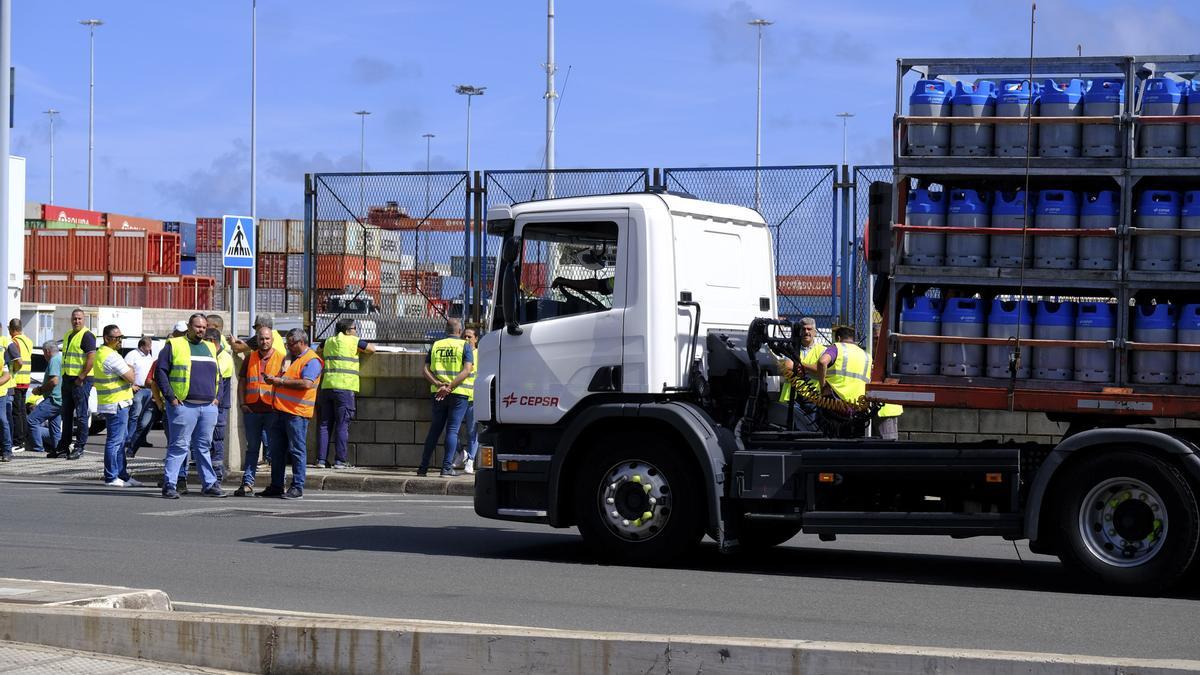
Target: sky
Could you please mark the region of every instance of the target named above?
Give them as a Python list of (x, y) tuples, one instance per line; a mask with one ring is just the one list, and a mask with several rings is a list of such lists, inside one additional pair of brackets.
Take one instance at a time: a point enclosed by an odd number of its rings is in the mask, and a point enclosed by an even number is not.
[[(1012, 0), (817, 3), (804, 0), (557, 0), (557, 167), (745, 166), (754, 164), (756, 44), (750, 18), (772, 19), (763, 36), (762, 165), (834, 164), (842, 159), (841, 111), (850, 111), (848, 157), (851, 164), (889, 164), (896, 58), (926, 56), (1027, 56), (1029, 3)], [(258, 0), (257, 192), (259, 217), (300, 218), (303, 213), (303, 176), (306, 172), (357, 171), (360, 163), (360, 109), (367, 109), (365, 163), (368, 171), (412, 171), (426, 168), (426, 133), (433, 133), (431, 169), (460, 170), (465, 163), (466, 101), (453, 90), (460, 83), (488, 87), (472, 104), (471, 169), (540, 168), (545, 148), (546, 0)], [(98, 17), (106, 23), (96, 30), (95, 209), (167, 220), (249, 212), (251, 0), (21, 0), (13, 3), (13, 60), (17, 78), (12, 153), (27, 157), (27, 200), (45, 202), (49, 196), (49, 107), (61, 111), (55, 122), (56, 204), (83, 207), (87, 204), (88, 33), (78, 20)], [(1190, 53), (1200, 45), (1200, 10), (1194, 1), (1040, 0), (1034, 46), (1036, 55), (1108, 54)]]

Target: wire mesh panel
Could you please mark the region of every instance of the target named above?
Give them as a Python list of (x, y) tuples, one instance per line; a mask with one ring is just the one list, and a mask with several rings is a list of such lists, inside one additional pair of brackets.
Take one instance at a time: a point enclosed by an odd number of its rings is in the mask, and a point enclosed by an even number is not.
[(834, 198), (835, 166), (787, 166), (786, 167), (672, 168), (664, 169), (664, 183), (668, 190), (685, 192), (701, 199), (756, 208), (771, 228), (774, 241), (777, 284), (781, 316), (795, 320), (810, 315), (822, 326), (828, 326), (832, 319), (837, 261), (833, 244), (836, 212)]
[(471, 223), (468, 212), (466, 172), (411, 172), (407, 173), (315, 174), (311, 217), (313, 225), (313, 335), (318, 340), (333, 334), (336, 321), (344, 316), (358, 320), (360, 336), (380, 342), (422, 342), (443, 329), (445, 317), (463, 316), (463, 308), (469, 301), (468, 275), (470, 267)]
[(872, 302), (870, 290), (870, 275), (866, 268), (867, 252), (866, 248), (869, 207), (869, 189), (872, 182), (892, 183), (893, 169), (889, 164), (881, 166), (860, 166), (854, 167), (852, 180), (854, 192), (852, 224), (856, 234), (854, 250), (855, 254), (853, 263), (854, 277), (854, 305), (852, 315), (859, 335), (866, 335), (866, 331), (872, 329)]

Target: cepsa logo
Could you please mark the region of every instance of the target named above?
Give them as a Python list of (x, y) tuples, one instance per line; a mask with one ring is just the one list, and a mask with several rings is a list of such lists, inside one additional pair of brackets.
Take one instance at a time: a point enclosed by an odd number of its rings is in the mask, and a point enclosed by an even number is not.
[(557, 407), (560, 401), (559, 397), (553, 396), (517, 396), (515, 392), (511, 392), (502, 398), (505, 408), (509, 407), (514, 404), (525, 407)]

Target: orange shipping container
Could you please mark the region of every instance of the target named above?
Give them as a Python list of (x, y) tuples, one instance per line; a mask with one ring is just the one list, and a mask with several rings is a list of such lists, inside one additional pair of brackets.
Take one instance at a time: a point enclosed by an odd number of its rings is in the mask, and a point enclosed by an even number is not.
[(257, 284), (259, 288), (268, 289), (286, 289), (288, 285), (287, 273), (288, 269), (288, 255), (280, 253), (260, 253), (257, 259)]
[(358, 256), (332, 255), (317, 255), (316, 272), (317, 288), (342, 290), (347, 287), (379, 289), (381, 281), (381, 261), (377, 258), (369, 258)]
[(116, 274), (144, 274), (148, 271), (147, 264), (147, 232), (138, 230), (115, 231), (110, 235), (109, 248), (109, 272)]
[(72, 269), (72, 259), (71, 230), (58, 230), (41, 229), (32, 231), (34, 242), (32, 246), (35, 255), (32, 267), (33, 271), (39, 273), (69, 273)]
[(75, 304), (99, 306), (108, 304), (109, 298), (107, 283), (107, 275), (103, 273), (75, 273), (70, 275), (70, 282)]
[(150, 307), (168, 308), (175, 307), (182, 292), (180, 276), (148, 276), (145, 281), (146, 295), (145, 306)]
[(180, 291), (176, 295), (176, 309), (210, 311), (213, 307), (215, 279), (211, 277), (187, 275), (181, 277)]
[(223, 232), (223, 218), (197, 218), (196, 223), (197, 232), (196, 237), (196, 253), (221, 253)]
[(34, 275), (32, 283), (33, 287), (31, 302), (54, 304), (79, 304), (76, 289), (71, 285), (70, 274), (43, 274), (39, 273)]
[(118, 214), (106, 213), (104, 216), (104, 224), (111, 231), (139, 230), (149, 232), (163, 232), (163, 221), (157, 220)]
[(250, 270), (242, 269), (226, 269), (224, 273), (224, 281), (226, 286), (232, 287), (234, 282), (234, 276), (236, 272), (239, 289), (248, 289), (250, 285)]
[(71, 271), (79, 273), (107, 273), (109, 266), (109, 237), (107, 232), (103, 230), (86, 230), (78, 229), (69, 231), (71, 235), (69, 239), (71, 250)]
[(35, 253), (37, 240), (32, 230), (24, 230), (24, 268), (32, 270), (36, 262), (36, 257)]
[(160, 232), (160, 233), (147, 233), (147, 268), (150, 274), (165, 275), (176, 275), (180, 273), (181, 255), (181, 238), (178, 233)]
[(826, 297), (832, 294), (832, 282), (830, 276), (818, 275), (778, 275), (776, 279), (777, 285), (777, 291), (778, 295), (795, 296)]
[(144, 296), (145, 292), (145, 276), (141, 274), (111, 274), (109, 281), (109, 294), (108, 303), (116, 307), (140, 307), (145, 306)]

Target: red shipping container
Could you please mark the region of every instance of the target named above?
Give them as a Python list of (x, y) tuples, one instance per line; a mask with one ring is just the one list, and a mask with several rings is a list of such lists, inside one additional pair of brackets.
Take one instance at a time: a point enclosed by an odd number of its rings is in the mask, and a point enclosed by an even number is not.
[(181, 254), (181, 239), (178, 233), (161, 232), (155, 233), (147, 233), (146, 243), (147, 249), (147, 268), (150, 274), (167, 275), (176, 275), (180, 274)]
[(284, 254), (264, 254), (259, 255), (257, 259), (257, 284), (259, 288), (268, 289), (288, 289), (288, 256)]
[(176, 297), (176, 309), (210, 311), (213, 307), (213, 302), (215, 285), (215, 279), (211, 277), (187, 275), (181, 277), (181, 288)]
[(70, 284), (74, 298), (74, 304), (99, 306), (109, 304), (109, 295), (107, 283), (107, 275), (103, 273), (97, 273), (75, 273), (71, 274)]
[(109, 237), (109, 272), (120, 274), (137, 274), (144, 275), (147, 271), (147, 232), (138, 230), (112, 232)]
[(103, 213), (105, 226), (111, 231), (139, 230), (149, 232), (163, 232), (163, 221), (111, 213)]
[(32, 246), (35, 255), (32, 270), (38, 273), (69, 273), (72, 269), (72, 251), (71, 236), (72, 230), (56, 230), (41, 229), (32, 231), (34, 242)]
[(81, 273), (107, 273), (109, 266), (109, 234), (103, 230), (89, 230), (77, 229), (70, 230), (71, 264), (71, 271)]
[(33, 279), (33, 274), (29, 272), (25, 272), (23, 276), (23, 282), (21, 296), (21, 302), (36, 302), (36, 291)]
[(34, 269), (36, 261), (36, 257), (35, 253), (37, 240), (32, 230), (24, 230), (24, 268), (30, 270)]
[(223, 218), (197, 218), (196, 223), (197, 232), (196, 245), (197, 253), (220, 253), (223, 245)]
[(791, 296), (828, 297), (832, 295), (832, 281), (830, 276), (818, 275), (778, 275), (776, 279), (778, 295)]
[(381, 281), (381, 261), (377, 258), (367, 258), (359, 256), (329, 255), (318, 255), (316, 265), (317, 288), (342, 290), (348, 287), (373, 289), (379, 289)]
[(224, 280), (225, 286), (232, 287), (234, 282), (234, 276), (236, 272), (239, 289), (248, 289), (250, 285), (250, 270), (242, 269), (226, 269), (224, 273)]
[(546, 263), (536, 263), (527, 261), (522, 263), (520, 269), (521, 287), (526, 294), (538, 297), (544, 297), (548, 286), (549, 282), (546, 278), (547, 271), (547, 267)]
[(147, 276), (145, 282), (146, 296), (145, 307), (169, 308), (176, 306), (177, 298), (181, 293), (181, 281), (179, 276)]
[(426, 316), (429, 318), (445, 318), (446, 314), (449, 310), (450, 300), (436, 299), (427, 299)]
[(75, 305), (79, 304), (76, 289), (71, 285), (70, 274), (43, 274), (39, 273), (34, 275), (33, 282), (33, 302), (53, 304), (66, 304)]
[(103, 213), (87, 210), (62, 207), (43, 203), (41, 211), (43, 220), (65, 222), (80, 225), (89, 225), (95, 227), (104, 227)]
[(141, 274), (111, 274), (109, 278), (109, 290), (108, 303), (116, 307), (145, 307), (145, 276)]

